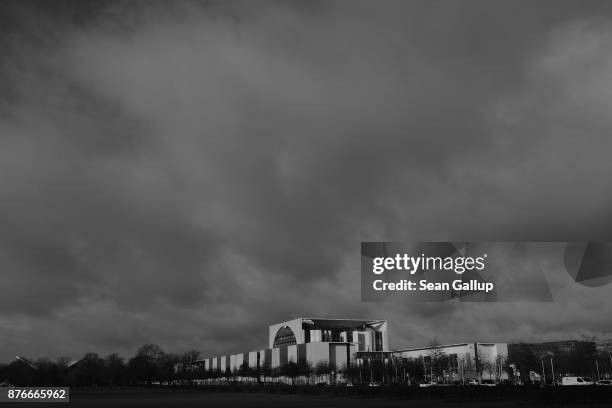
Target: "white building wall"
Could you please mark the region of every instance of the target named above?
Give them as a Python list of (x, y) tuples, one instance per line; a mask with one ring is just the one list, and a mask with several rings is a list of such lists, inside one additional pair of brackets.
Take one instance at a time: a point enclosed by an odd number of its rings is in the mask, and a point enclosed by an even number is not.
[(360, 332), (360, 334), (363, 334), (365, 339), (364, 340), (365, 351), (372, 351), (373, 349), (373, 334), (372, 330), (368, 330)]
[(280, 349), (278, 348), (273, 348), (272, 351), (272, 368), (276, 368), (280, 367)]
[[(506, 343), (478, 343), (476, 344), (478, 355), (478, 360), (485, 369), (482, 374), (482, 378), (504, 379), (508, 379), (508, 374), (504, 369), (503, 371), (504, 363), (508, 357), (508, 348)], [(493, 369), (494, 373), (491, 373), (491, 369)]]
[(289, 345), (287, 349), (287, 361), (297, 363), (298, 358), (297, 345)]
[(234, 354), (229, 356), (230, 364), (230, 371), (233, 371), (238, 368), (236, 368), (236, 355)]
[(367, 335), (366, 336), (368, 348), (369, 350), (374, 351), (375, 347), (375, 330), (368, 328), (366, 330)]
[(310, 330), (310, 342), (321, 342), (322, 338), (322, 334), (321, 330)]
[(307, 360), (314, 368), (320, 361), (329, 362), (329, 343), (318, 342), (316, 343), (306, 343), (306, 350)]
[(230, 356), (230, 367), (231, 371), (236, 371), (240, 369), (244, 361), (244, 357), (243, 353), (239, 353), (241, 354), (235, 354)]
[(345, 344), (330, 344), (330, 355), (335, 356), (332, 362), (334, 365), (336, 370), (340, 370), (340, 369), (348, 367), (347, 351), (349, 351), (349, 345)]
[(256, 369), (258, 361), (257, 360), (257, 356), (258, 352), (256, 351), (250, 351), (248, 355), (248, 364), (250, 368)]
[(260, 350), (260, 365), (263, 369), (266, 364), (271, 364), (271, 360), (269, 361), (267, 361), (266, 356), (266, 349), (262, 350)]
[(293, 332), (296, 338), (297, 345), (304, 342), (304, 331), (302, 328), (302, 318), (296, 319), (285, 322), (280, 323), (269, 326), (269, 348), (273, 348), (274, 344), (274, 340), (279, 329), (286, 326), (290, 328)]
[[(298, 318), (269, 326), (269, 348), (273, 348), (276, 335), (282, 327), (289, 327), (295, 336), (297, 344), (304, 344), (306, 336), (306, 330), (309, 330), (310, 342), (322, 342), (322, 330), (317, 330), (303, 329), (303, 323), (309, 319)], [(371, 326), (364, 330), (359, 332), (365, 335), (365, 346), (364, 351), (372, 351), (375, 341), (374, 332), (382, 332), (382, 345), (383, 351), (389, 351), (389, 345), (387, 329), (387, 322), (383, 320), (370, 322)], [(347, 332), (342, 332), (341, 337), (342, 341), (348, 341), (349, 337)], [(352, 341), (357, 343), (358, 339), (356, 335), (359, 331), (352, 331), (355, 335)], [(329, 319), (333, 321), (335, 319)], [(368, 322), (364, 320), (363, 322)]]
[(389, 351), (389, 341), (388, 332), (386, 328), (386, 322), (385, 324), (385, 329), (382, 333), (383, 347), (383, 351)]
[[(508, 351), (506, 343), (466, 343), (468, 344), (446, 345), (439, 346), (437, 349), (448, 355), (456, 354), (459, 362), (463, 367), (467, 367), (469, 361), (475, 369), (477, 360), (481, 367), (485, 364), (492, 365), (496, 367), (499, 363), (498, 356), (502, 359), (507, 359)], [(398, 351), (393, 354), (405, 358), (418, 358), (432, 355), (432, 348), (423, 348), (421, 349), (415, 349)], [(498, 375), (500, 370), (496, 370), (491, 376), (492, 379), (504, 379), (508, 377), (506, 372), (501, 369), (501, 378)], [(481, 377), (489, 379), (489, 371), (482, 373)]]
[(349, 347), (350, 347), (350, 359), (352, 365), (355, 361), (356, 363), (358, 348), (356, 344), (352, 343)]
[[(458, 357), (463, 356), (470, 354), (470, 349), (469, 344), (462, 344), (458, 345), (446, 346), (441, 346), (437, 349), (448, 355), (457, 353)], [(416, 349), (399, 351), (394, 353), (404, 358), (418, 358), (428, 356), (432, 353), (432, 348), (423, 348), (421, 349)]]

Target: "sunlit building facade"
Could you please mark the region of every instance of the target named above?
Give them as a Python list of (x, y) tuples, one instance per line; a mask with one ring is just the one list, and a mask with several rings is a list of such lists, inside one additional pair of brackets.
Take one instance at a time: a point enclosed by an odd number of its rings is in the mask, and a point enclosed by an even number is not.
[(446, 360), (445, 368), (442, 373), (438, 373), (444, 381), (455, 382), (480, 379), (502, 380), (509, 379), (505, 367), (508, 356), (508, 345), (504, 343), (459, 343), (447, 345), (433, 345), (428, 347), (397, 350), (393, 352), (393, 357), (417, 360), (423, 364), (425, 374), (427, 379), (433, 377), (433, 360), (442, 358)]
[(349, 319), (298, 318), (269, 326), (269, 337), (268, 348), (228, 355), (204, 358), (196, 361), (195, 365), (207, 371), (228, 374), (250, 369), (254, 371), (261, 372), (277, 369), (291, 362), (297, 364), (308, 364), (313, 367), (324, 363), (332, 370), (346, 370), (355, 361), (358, 351), (371, 351), (388, 352), (388, 341), (387, 324), (386, 320)]
[[(433, 373), (428, 376), (428, 368), (432, 367), (432, 360), (442, 355), (446, 360), (446, 368), (444, 372), (444, 380), (455, 381), (486, 377), (497, 380), (507, 378), (503, 365), (508, 356), (508, 346), (504, 343), (467, 343), (390, 351), (386, 320), (351, 319), (297, 318), (269, 326), (267, 348), (226, 355), (204, 358), (194, 362), (189, 366), (198, 368), (199, 372), (214, 373), (213, 378), (227, 377), (238, 378), (260, 378), (273, 375), (274, 371), (288, 367), (292, 363), (299, 367), (309, 366), (313, 369), (323, 366), (338, 379), (339, 373), (346, 373), (353, 368), (360, 371), (360, 375), (372, 381), (370, 370), (363, 367), (388, 366), (407, 359), (418, 360), (423, 366), (426, 377), (433, 381)], [(323, 381), (330, 381), (331, 376), (327, 376)]]

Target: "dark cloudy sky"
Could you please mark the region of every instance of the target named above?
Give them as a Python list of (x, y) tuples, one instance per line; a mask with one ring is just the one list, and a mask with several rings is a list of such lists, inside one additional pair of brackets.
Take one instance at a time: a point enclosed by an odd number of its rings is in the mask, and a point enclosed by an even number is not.
[(419, 346), (437, 336), (441, 342), (565, 339), (612, 329), (612, 286), (589, 289), (572, 284), (565, 271), (553, 272), (552, 284), (560, 294), (553, 303), (431, 303), (404, 305), (360, 302), (360, 241), (487, 240), (612, 240), (612, 3), (590, 1), (447, 1), (389, 2), (162, 2), (4, 1), (0, 7), (0, 361), (9, 361), (15, 355), (76, 357), (88, 351), (132, 355), (140, 343), (155, 342), (170, 352), (198, 348), (206, 355), (253, 350), (265, 346), (268, 324), (298, 316), (388, 318), (392, 347)]

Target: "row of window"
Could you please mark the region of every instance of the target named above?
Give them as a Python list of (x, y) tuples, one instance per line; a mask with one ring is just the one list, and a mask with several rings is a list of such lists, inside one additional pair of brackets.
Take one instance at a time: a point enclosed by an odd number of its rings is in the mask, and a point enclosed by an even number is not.
[[(346, 339), (343, 339), (341, 335), (344, 331), (342, 330), (326, 329), (328, 330), (321, 330), (321, 342), (342, 342), (344, 341), (358, 344), (358, 351), (383, 351), (383, 341), (382, 332), (374, 332), (374, 343), (371, 349), (368, 346), (366, 350), (365, 333), (358, 333), (356, 340), (353, 331), (346, 332)], [(280, 328), (275, 337), (273, 347), (277, 348), (282, 346), (293, 345), (297, 344), (296, 338), (293, 331), (287, 326)], [(311, 330), (305, 330), (305, 343), (311, 343)]]

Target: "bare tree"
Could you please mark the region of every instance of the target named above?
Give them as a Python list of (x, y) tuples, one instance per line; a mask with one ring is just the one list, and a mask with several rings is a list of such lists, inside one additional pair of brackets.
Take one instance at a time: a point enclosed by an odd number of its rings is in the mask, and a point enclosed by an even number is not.
[(482, 375), (483, 374), (487, 374), (490, 380), (491, 378), (492, 380), (492, 375), (496, 372), (497, 366), (495, 362), (491, 361), (482, 361), (480, 365)]
[(433, 376), (439, 376), (444, 374), (444, 370), (448, 369), (449, 363), (448, 357), (441, 348), (437, 338), (434, 338), (430, 343), (430, 349), (428, 353), (429, 359), (429, 373), (432, 377), (431, 380), (433, 380)]
[(322, 375), (326, 376), (328, 384), (330, 382), (329, 379), (329, 375), (331, 370), (329, 365), (326, 361), (321, 361), (316, 364), (314, 371), (317, 376), (322, 376)]
[(506, 359), (501, 355), (497, 355), (495, 360), (496, 374), (498, 379), (501, 379), (503, 373), (505, 369)]

